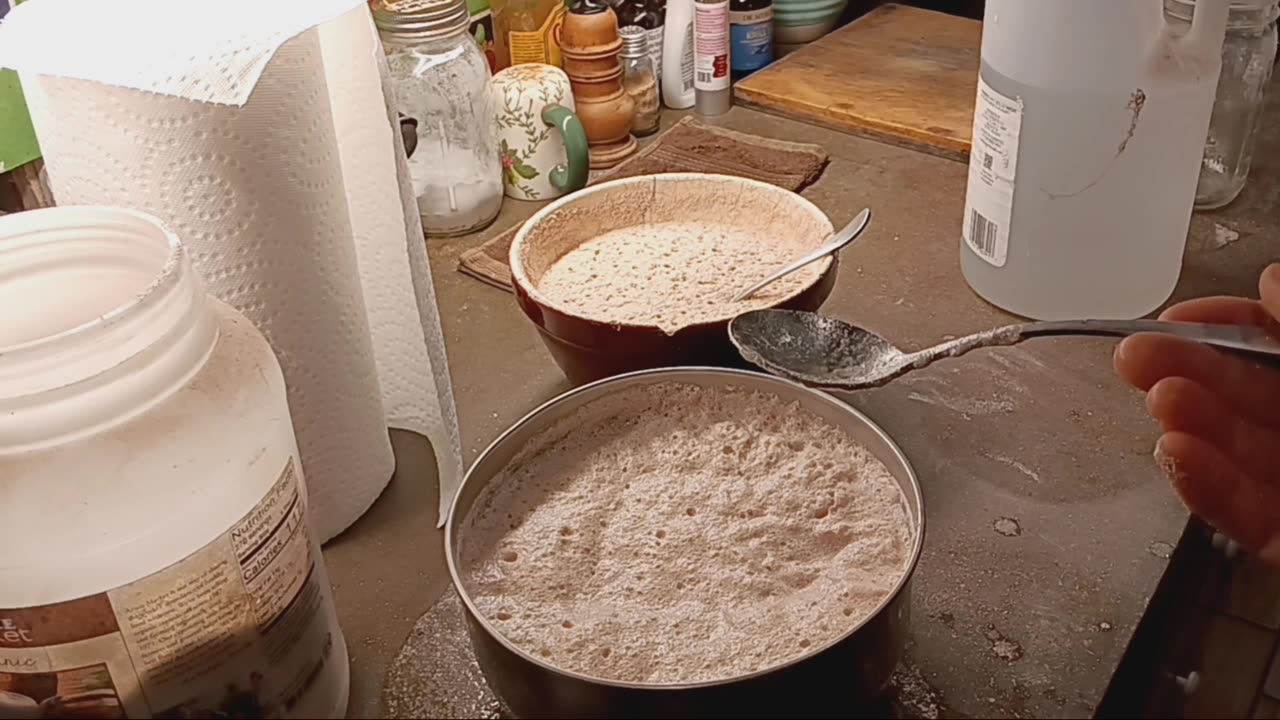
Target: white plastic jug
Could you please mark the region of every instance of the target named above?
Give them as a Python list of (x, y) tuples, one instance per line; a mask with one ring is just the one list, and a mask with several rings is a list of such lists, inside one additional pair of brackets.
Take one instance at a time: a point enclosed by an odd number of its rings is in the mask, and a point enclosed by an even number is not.
[(1162, 0), (986, 0), (982, 56), (961, 246), (963, 273), (973, 289), (989, 301), (1016, 314), (1039, 319), (1086, 317), (1125, 319), (1146, 315), (1168, 299), (1179, 277), (1205, 140), (1219, 73), (1229, 0), (1199, 0), (1190, 31), (1165, 23)]

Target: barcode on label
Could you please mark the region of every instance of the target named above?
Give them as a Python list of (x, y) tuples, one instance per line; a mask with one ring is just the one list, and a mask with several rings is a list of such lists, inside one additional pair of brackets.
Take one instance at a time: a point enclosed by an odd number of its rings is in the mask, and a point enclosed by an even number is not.
[(996, 250), (998, 230), (998, 226), (976, 210), (971, 210), (969, 238), (973, 246), (979, 253), (992, 260), (996, 259)]
[(984, 157), (983, 161), (984, 169), (991, 170), (993, 166), (993, 162), (994, 158), (991, 153), (984, 153)]
[(698, 82), (702, 82), (707, 83), (711, 82), (713, 78), (712, 72), (706, 71), (699, 71), (697, 74), (697, 78)]

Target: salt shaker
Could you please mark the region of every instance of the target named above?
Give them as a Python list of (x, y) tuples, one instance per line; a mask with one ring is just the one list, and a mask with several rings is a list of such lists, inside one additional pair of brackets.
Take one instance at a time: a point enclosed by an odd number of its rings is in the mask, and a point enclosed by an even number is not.
[(495, 124), (488, 89), (491, 74), (486, 56), (468, 32), (470, 20), (465, 0), (375, 0), (370, 6), (387, 55), (395, 108), (402, 115), (402, 125), (416, 127), (416, 143), (406, 143), (411, 178), (426, 234), (445, 237), (466, 234), (488, 225), (498, 215), (503, 198), (502, 172)]
[(635, 102), (635, 114), (632, 124), (632, 134), (638, 137), (650, 135), (658, 131), (660, 118), (660, 97), (657, 77), (648, 45), (649, 34), (645, 29), (634, 25), (621, 28), (619, 34), (623, 44), (619, 57), (623, 68), (623, 87)]

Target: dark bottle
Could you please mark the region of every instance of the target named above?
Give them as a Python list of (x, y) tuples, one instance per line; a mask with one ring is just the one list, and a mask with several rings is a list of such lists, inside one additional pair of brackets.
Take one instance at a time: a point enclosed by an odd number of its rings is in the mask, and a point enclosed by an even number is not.
[(649, 32), (649, 50), (654, 63), (655, 71), (660, 75), (662, 63), (662, 57), (664, 37), (664, 31), (666, 8), (666, 0), (648, 0), (648, 7), (651, 13), (656, 19), (656, 24)]
[(646, 30), (650, 30), (657, 26), (657, 18), (648, 5), (644, 0), (618, 0), (613, 6), (618, 16), (619, 27), (638, 26)]
[(566, 4), (568, 12), (582, 15), (590, 15), (603, 12), (611, 7), (612, 3), (602, 0), (566, 0)]
[(730, 30), (730, 54), (731, 74), (734, 82), (768, 65), (774, 58), (773, 35), (773, 13), (772, 0), (731, 0), (729, 16)]

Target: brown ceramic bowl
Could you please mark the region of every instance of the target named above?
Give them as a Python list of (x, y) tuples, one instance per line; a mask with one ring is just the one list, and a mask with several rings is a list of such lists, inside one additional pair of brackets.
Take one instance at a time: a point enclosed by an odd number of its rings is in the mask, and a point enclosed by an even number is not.
[[(686, 365), (746, 367), (728, 338), (727, 323), (740, 311), (770, 307), (816, 311), (830, 294), (835, 282), (837, 265), (834, 257), (814, 263), (813, 280), (789, 293), (769, 297), (766, 304), (745, 305), (720, 318), (668, 332), (655, 325), (616, 324), (586, 317), (538, 289), (543, 274), (567, 252), (606, 232), (655, 222), (705, 222), (748, 226), (762, 243), (777, 242), (778, 237), (802, 238), (809, 248), (816, 248), (834, 232), (829, 219), (816, 206), (796, 193), (756, 180), (690, 172), (627, 178), (595, 185), (555, 201), (530, 218), (515, 235), (509, 257), (515, 294), (521, 308), (538, 329), (552, 356), (571, 382), (578, 384), (637, 370)], [(731, 276), (724, 281), (744, 288), (758, 277)]]

